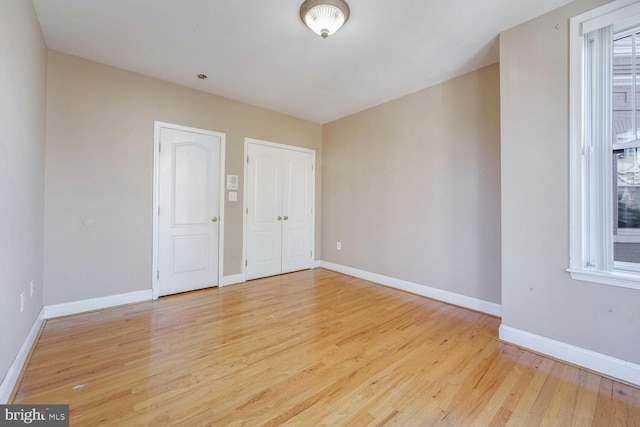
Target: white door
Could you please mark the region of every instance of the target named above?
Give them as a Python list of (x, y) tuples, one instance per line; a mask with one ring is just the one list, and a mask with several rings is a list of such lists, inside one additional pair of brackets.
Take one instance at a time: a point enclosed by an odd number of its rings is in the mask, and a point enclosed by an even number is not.
[(249, 161), (247, 173), (248, 186), (247, 205), (247, 280), (279, 274), (281, 270), (282, 210), (281, 204), (282, 196), (282, 181), (280, 152), (266, 146), (250, 144), (248, 152)]
[(311, 193), (312, 158), (310, 154), (305, 152), (282, 150), (285, 151), (283, 158), (283, 181), (282, 208), (283, 212), (282, 233), (282, 273), (311, 268), (312, 258), (312, 244), (313, 219)]
[(158, 162), (158, 253), (157, 292), (160, 296), (209, 287), (218, 285), (219, 276), (220, 176), (222, 140), (220, 136), (170, 128), (160, 127), (160, 144)]
[(312, 264), (313, 228), (313, 156), (311, 152), (284, 148), (258, 143), (247, 143), (248, 160), (247, 169), (247, 223), (247, 250), (245, 276), (247, 280), (310, 268)]

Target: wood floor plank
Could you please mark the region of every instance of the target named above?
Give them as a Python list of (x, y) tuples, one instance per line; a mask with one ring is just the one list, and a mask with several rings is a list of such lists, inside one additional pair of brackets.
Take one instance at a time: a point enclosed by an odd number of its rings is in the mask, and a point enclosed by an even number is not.
[(506, 426), (640, 426), (640, 390), (497, 341), (499, 319), (322, 269), (318, 269), (258, 280), (239, 285), (193, 292), (138, 304), (47, 321), (34, 350), (13, 403), (70, 403), (71, 426), (374, 426), (379, 425)]
[(640, 402), (640, 389), (630, 386), (628, 388), (627, 400), (628, 416), (628, 427), (640, 427), (640, 405), (637, 403)]

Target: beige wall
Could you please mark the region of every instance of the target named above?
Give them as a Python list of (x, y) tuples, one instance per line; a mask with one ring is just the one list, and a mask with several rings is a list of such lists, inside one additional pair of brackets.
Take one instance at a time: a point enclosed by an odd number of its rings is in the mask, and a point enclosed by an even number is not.
[(569, 265), (569, 183), (568, 18), (607, 2), (599, 0), (581, 0), (505, 32), (500, 36), (502, 131), (502, 280), (503, 324), (508, 326), (636, 363), (640, 363), (640, 309), (640, 291), (572, 280), (565, 270)]
[[(404, 97), (381, 105), (323, 126), (323, 260), (421, 284), (500, 304), (500, 161), (499, 68), (496, 64)], [(336, 251), (336, 241), (342, 242), (342, 251)]]
[[(54, 304), (147, 289), (151, 288), (152, 232), (153, 124), (157, 120), (226, 133), (226, 173), (243, 176), (244, 137), (249, 137), (315, 149), (321, 160), (321, 126), (313, 123), (57, 52), (49, 50), (48, 63), (45, 243), (45, 304)], [(236, 202), (226, 202), (224, 275), (240, 274), (242, 259), (242, 190)], [(321, 218), (318, 213), (316, 229), (316, 258), (320, 257)], [(321, 175), (317, 172), (317, 212), (321, 211)], [(94, 220), (94, 227), (83, 227), (82, 222), (86, 217)]]
[[(4, 377), (18, 352), (42, 306), (43, 213), (44, 209), (44, 160), (45, 138), (46, 49), (32, 3), (23, 0), (1, 0), (0, 5), (0, 381)], [(25, 312), (20, 312), (20, 293), (26, 293)], [(34, 296), (29, 297), (30, 280), (34, 281)]]

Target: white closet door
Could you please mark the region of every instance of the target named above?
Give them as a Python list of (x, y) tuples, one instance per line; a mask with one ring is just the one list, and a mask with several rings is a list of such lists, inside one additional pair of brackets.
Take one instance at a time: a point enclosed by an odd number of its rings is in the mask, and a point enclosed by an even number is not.
[(313, 226), (313, 153), (256, 143), (247, 143), (248, 162), (247, 166), (246, 259), (245, 275), (247, 280), (311, 268), (312, 264)]
[(284, 273), (311, 268), (312, 259), (311, 248), (312, 234), (312, 207), (311, 192), (312, 157), (310, 153), (304, 152), (282, 150), (285, 151), (282, 161), (283, 183), (283, 197), (282, 201), (283, 211), (282, 268), (282, 273)]
[(219, 188), (221, 137), (167, 128), (161, 128), (160, 135), (159, 171), (158, 286), (159, 295), (165, 295), (209, 287), (218, 285)]
[(281, 205), (282, 196), (281, 153), (277, 150), (265, 146), (250, 144), (248, 148), (248, 162), (247, 231), (247, 261), (246, 276), (247, 280), (274, 275), (281, 273), (282, 212)]

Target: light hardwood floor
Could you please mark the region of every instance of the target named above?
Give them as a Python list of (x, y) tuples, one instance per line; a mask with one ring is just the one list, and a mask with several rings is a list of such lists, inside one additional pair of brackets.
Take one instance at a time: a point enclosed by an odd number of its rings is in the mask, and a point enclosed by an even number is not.
[(160, 300), (47, 321), (13, 403), (70, 403), (72, 426), (202, 426), (279, 425), (318, 426), (400, 425), (415, 426), (499, 426), (640, 426), (640, 389), (496, 341), (499, 319), (322, 269), (318, 269), (170, 297)]

